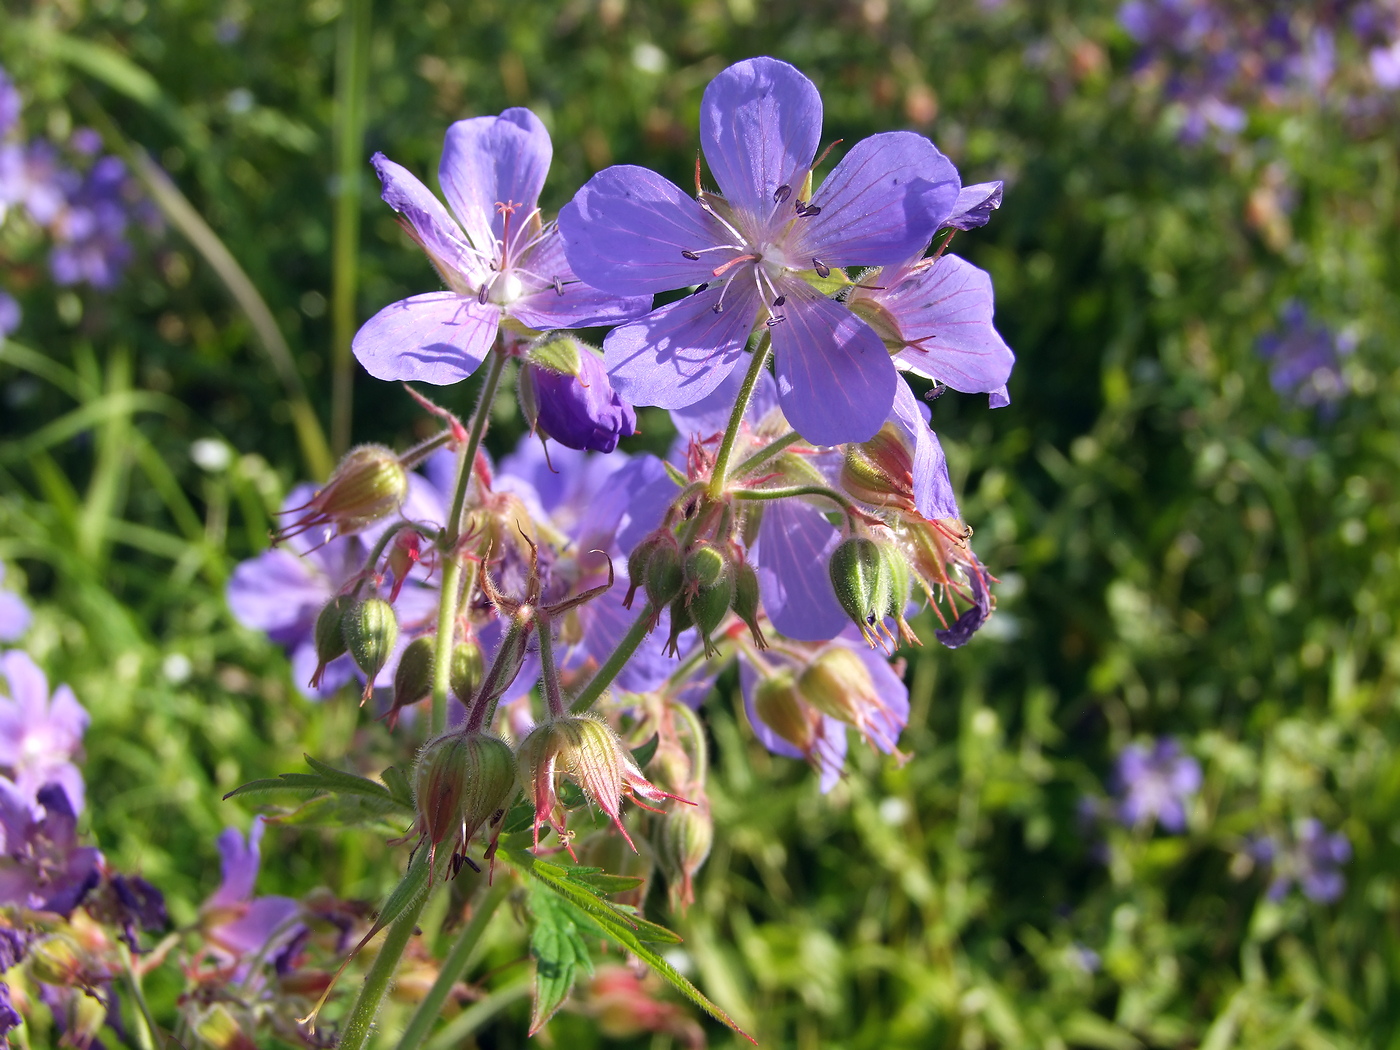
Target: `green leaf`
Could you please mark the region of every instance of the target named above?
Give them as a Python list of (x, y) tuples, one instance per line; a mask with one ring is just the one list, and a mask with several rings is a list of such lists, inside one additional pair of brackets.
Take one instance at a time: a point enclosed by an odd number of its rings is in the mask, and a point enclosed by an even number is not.
[(715, 1018), (756, 1045), (756, 1041), (719, 1007), (713, 1003), (660, 955), (644, 942), (656, 942), (655, 930), (667, 933), (678, 942), (674, 934), (625, 911), (602, 897), (584, 882), (573, 877), (569, 869), (544, 861), (523, 850), (506, 849), (499, 852), (499, 856), (536, 879), (570, 904), (595, 925), (602, 934), (641, 959), (685, 997)]
[(583, 883), (603, 894), (611, 894), (628, 891), (639, 886), (645, 881), (643, 877), (615, 875), (604, 873), (600, 870), (595, 872), (582, 869), (573, 869), (572, 874), (575, 880)]
[(659, 744), (659, 734), (654, 734), (649, 740), (631, 752), (633, 759), (640, 768), (644, 768), (650, 762), (656, 751)]
[(514, 835), (528, 830), (532, 827), (535, 810), (533, 804), (527, 800), (522, 800), (511, 807), (504, 819), (502, 829), (502, 836)]
[(411, 809), (415, 806), (412, 787), (404, 773), (395, 766), (389, 766), (381, 775), (381, 779), (387, 787), (392, 798), (401, 806)]
[(540, 883), (533, 883), (530, 892), (530, 909), (533, 919), (530, 942), (530, 951), (536, 962), (535, 979), (535, 996), (529, 1033), (534, 1036), (553, 1015), (568, 996), (579, 972), (592, 974), (592, 965), (587, 946), (576, 918), (579, 914), (567, 900), (550, 892)]
[(386, 779), (396, 779), (394, 789), (360, 776), (343, 771), (307, 755), (306, 760), (314, 773), (285, 773), (274, 779), (260, 779), (241, 786), (228, 793), (225, 798), (240, 796), (254, 797), (281, 794), (318, 795), (278, 818), (281, 823), (308, 826), (366, 826), (396, 834), (401, 830), (397, 825), (414, 812), (411, 794), (401, 774), (394, 770), (386, 771)]

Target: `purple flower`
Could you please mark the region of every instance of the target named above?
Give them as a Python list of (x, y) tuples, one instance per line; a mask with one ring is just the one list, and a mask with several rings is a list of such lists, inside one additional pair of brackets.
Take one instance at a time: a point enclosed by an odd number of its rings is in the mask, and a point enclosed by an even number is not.
[(98, 882), (101, 856), (97, 849), (77, 845), (76, 819), (66, 788), (58, 784), (47, 784), (37, 791), (37, 803), (44, 816), (36, 820), (30, 801), (0, 779), (0, 903), (57, 912), (66, 916)]
[(22, 97), (6, 71), (0, 66), (0, 138), (6, 136), (17, 125), (23, 105)]
[(279, 946), (286, 944), (300, 933), (301, 924), (293, 921), (300, 911), (299, 903), (291, 898), (276, 896), (254, 898), (254, 887), (260, 867), (260, 844), (265, 829), (263, 817), (255, 817), (246, 841), (236, 828), (228, 828), (220, 834), (217, 844), (221, 857), (222, 883), (202, 906), (206, 939), (215, 952), (245, 967), (255, 955), (270, 958)]
[(1157, 740), (1150, 751), (1138, 745), (1129, 745), (1119, 754), (1116, 775), (1119, 796), (1118, 815), (1124, 825), (1135, 826), (1156, 821), (1167, 831), (1179, 833), (1186, 827), (1186, 802), (1199, 791), (1202, 780), (1201, 767), (1193, 757), (1183, 754), (1178, 743), (1168, 736)]
[(657, 174), (635, 166), (613, 166), (595, 175), (562, 211), (559, 220), (569, 262), (587, 282), (620, 295), (646, 295), (696, 285), (695, 293), (611, 332), (605, 343), (606, 364), (620, 393), (634, 402), (678, 409), (702, 400), (736, 368), (755, 324), (762, 319), (771, 333), (780, 404), (788, 420), (808, 441), (823, 445), (868, 439), (883, 423), (894, 395), (897, 375), (871, 326), (814, 288), (803, 274), (829, 275), (836, 267), (889, 265), (919, 253), (958, 200), (959, 180), (955, 168), (927, 139), (909, 132), (880, 133), (856, 144), (809, 199), (802, 199), (821, 135), (822, 103), (814, 85), (792, 66), (768, 57), (731, 65), (710, 83), (701, 102), (702, 147), (723, 196), (701, 192), (696, 200)]
[(1299, 405), (1330, 407), (1346, 395), (1348, 386), (1341, 369), (1341, 357), (1352, 352), (1353, 344), (1335, 336), (1325, 325), (1310, 320), (1306, 310), (1299, 302), (1291, 301), (1283, 308), (1283, 328), (1258, 339), (1257, 351), (1270, 365), (1271, 384), (1276, 391)]
[(945, 628), (934, 630), (935, 638), (946, 647), (956, 649), (966, 644), (985, 623), (992, 611), (990, 592), (985, 579), (978, 573), (969, 573), (968, 580), (972, 595), (972, 605), (957, 616), (953, 624)]
[(379, 153), (372, 160), (383, 184), (383, 199), (404, 217), (406, 231), (421, 245), (448, 289), (415, 296), (384, 308), (362, 327), (352, 343), (355, 355), (370, 374), (385, 380), (416, 380), (445, 386), (470, 376), (491, 349), (502, 321), (509, 318), (528, 328), (542, 330), (609, 325), (637, 316), (650, 305), (644, 298), (617, 298), (579, 282), (565, 259), (556, 226), (542, 223), (537, 202), (553, 155), (549, 136), (538, 118), (526, 108), (512, 108), (495, 117), (480, 117), (457, 122), (448, 129), (438, 177), (456, 219), (416, 177)]
[(916, 259), (867, 277), (847, 297), (852, 309), (868, 320), (884, 336), (898, 366), (966, 393), (1003, 391), (1016, 357), (993, 326), (993, 290), (990, 275), (958, 257), (946, 254), (933, 261)]
[(22, 206), (37, 225), (47, 227), (60, 216), (70, 195), (81, 185), (79, 176), (60, 165), (56, 150), (49, 142), (39, 141), (29, 144), (14, 142), (0, 143), (0, 209), (13, 205)]
[(1339, 899), (1345, 888), (1345, 878), (1340, 869), (1351, 859), (1351, 844), (1344, 832), (1329, 833), (1317, 818), (1307, 818), (1299, 823), (1292, 844), (1282, 848), (1274, 838), (1266, 836), (1255, 841), (1251, 850), (1256, 860), (1270, 868), (1273, 874), (1267, 892), (1268, 899), (1281, 901), (1295, 882), (1310, 901), (1329, 904)]
[(67, 685), (61, 685), (50, 695), (45, 674), (22, 650), (0, 654), (0, 679), (4, 679), (7, 696), (0, 695), (0, 768), (6, 769), (19, 795), (32, 803), (37, 801), (39, 791), (46, 785), (61, 785), (74, 812), (81, 812), (84, 802), (84, 787), (81, 773), (72, 761), (79, 751), (89, 717)]
[(570, 449), (612, 453), (621, 437), (633, 435), (636, 427), (635, 410), (614, 391), (601, 361), (590, 351), (582, 347), (579, 352), (580, 369), (577, 375), (526, 364), (522, 367), (521, 386), (523, 399), (528, 384), (536, 415), (536, 424), (540, 432)]
[(0, 981), (0, 1045), (9, 1045), (4, 1041), (8, 1032), (22, 1024), (22, 1019), (13, 1006), (8, 986), (4, 981)]
[[(0, 589), (0, 642), (12, 642), (21, 637), (28, 628), (32, 618), (31, 612), (20, 596), (10, 591)], [(5, 567), (0, 562), (0, 583), (4, 583)], [(0, 292), (0, 310), (3, 309), (4, 294)]]
[(990, 221), (991, 212), (1000, 208), (1003, 198), (1003, 181), (997, 181), (962, 187), (950, 215), (943, 222), (944, 226), (965, 231), (984, 226)]
[(71, 285), (85, 282), (101, 290), (116, 286), (133, 252), (125, 236), (129, 221), (130, 186), (124, 161), (114, 156), (106, 156), (97, 160), (52, 226), (56, 244), (50, 256), (50, 268), (56, 282), (62, 285)]

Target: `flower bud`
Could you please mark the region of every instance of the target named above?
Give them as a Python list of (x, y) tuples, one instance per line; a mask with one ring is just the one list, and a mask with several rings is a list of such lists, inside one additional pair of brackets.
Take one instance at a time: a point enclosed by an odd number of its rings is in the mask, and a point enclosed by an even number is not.
[(846, 448), (840, 476), (841, 487), (855, 499), (878, 506), (890, 506), (906, 512), (916, 512), (914, 495), (913, 458), (897, 427), (887, 422), (874, 437), (866, 442), (849, 444)]
[(686, 600), (684, 596), (677, 596), (672, 602), (669, 609), (670, 615), (670, 629), (667, 641), (663, 648), (664, 652), (674, 657), (679, 657), (679, 637), (686, 630), (695, 626)]
[(761, 721), (780, 737), (807, 756), (811, 756), (817, 747), (820, 733), (820, 714), (804, 702), (796, 687), (795, 676), (789, 671), (783, 670), (759, 680), (755, 688), (753, 701), (755, 712)]
[(356, 664), (367, 677), (362, 703), (371, 696), (377, 675), (387, 661), (394, 648), (398, 635), (398, 624), (392, 605), (378, 597), (367, 599), (348, 612), (343, 623), (345, 644)]
[(656, 843), (658, 858), (666, 874), (673, 902), (683, 907), (694, 903), (693, 878), (708, 857), (713, 844), (714, 828), (708, 798), (701, 793), (694, 806), (674, 807), (660, 818), (660, 825)]
[(388, 448), (378, 445), (363, 445), (351, 450), (336, 468), (327, 484), (317, 492), (307, 504), (293, 510), (303, 512), (300, 517), (277, 532), (274, 539), (279, 542), (320, 526), (332, 526), (339, 535), (351, 534), (397, 511), (407, 494), (408, 486), (407, 474), (397, 456)]
[(462, 641), (453, 646), (449, 676), (450, 688), (453, 695), (463, 706), (469, 705), (484, 675), (484, 658), (479, 646), (472, 642)]
[(735, 595), (735, 582), (732, 575), (726, 571), (715, 583), (701, 587), (696, 594), (688, 598), (688, 611), (701, 635), (707, 654), (712, 654), (711, 634), (718, 628), (728, 613)]
[(314, 630), (314, 641), (318, 664), (309, 683), (311, 688), (319, 688), (327, 665), (347, 651), (344, 633), (344, 623), (346, 615), (355, 603), (349, 595), (340, 595), (333, 598), (318, 614)]
[(871, 744), (888, 753), (894, 751), (898, 733), (892, 714), (876, 689), (871, 673), (857, 653), (841, 645), (834, 644), (822, 650), (815, 659), (803, 669), (797, 681), (799, 695), (819, 711), (857, 729)]
[(866, 537), (852, 537), (841, 542), (833, 552), (829, 564), (829, 573), (838, 602), (857, 625), (872, 648), (879, 640), (878, 630), (890, 604), (892, 580), (888, 561), (883, 555), (879, 544)]
[(758, 622), (759, 596), (759, 585), (756, 572), (750, 564), (741, 561), (735, 567), (734, 577), (735, 587), (731, 608), (749, 629), (755, 646), (761, 650), (769, 647)]
[(519, 387), (522, 406), (532, 428), (570, 448), (610, 453), (616, 448), (619, 438), (632, 435), (636, 428), (635, 409), (616, 393), (596, 352), (573, 337), (562, 333), (542, 339), (527, 352)]
[(630, 609), (637, 590), (644, 586), (647, 570), (653, 555), (658, 547), (668, 542), (675, 543), (668, 534), (652, 533), (639, 542), (628, 557), (627, 566), (629, 581), (629, 587), (623, 602), (624, 607)]
[(685, 585), (689, 593), (694, 594), (697, 590), (714, 585), (725, 573), (728, 561), (718, 547), (708, 542), (701, 542), (693, 547), (686, 555), (684, 566)]
[(644, 584), (649, 602), (658, 610), (670, 602), (680, 593), (685, 581), (679, 548), (668, 533), (655, 548), (648, 562)]
[(436, 641), (435, 636), (422, 636), (410, 642), (404, 650), (394, 676), (392, 706), (386, 717), (388, 727), (392, 730), (396, 724), (399, 711), (420, 701), (429, 695), (432, 686), (434, 665), (434, 653)]
[(557, 794), (556, 775), (561, 774), (571, 779), (591, 802), (599, 807), (611, 820), (635, 851), (635, 845), (620, 819), (621, 800), (625, 795), (642, 804), (676, 797), (649, 783), (611, 727), (593, 716), (568, 716), (540, 724), (522, 742), (516, 754), (520, 778), (535, 803), (534, 837), (537, 846), (541, 824), (550, 823), (575, 859), (570, 836), (566, 829), (566, 814)]
[(515, 787), (515, 757), (507, 744), (497, 738), (480, 733), (453, 731), (429, 741), (420, 753), (414, 772), (414, 792), (420, 838), (430, 843), (430, 867), (438, 846), (452, 837), (454, 852), (465, 856), (467, 843), (479, 829), (491, 822), (509, 799)]

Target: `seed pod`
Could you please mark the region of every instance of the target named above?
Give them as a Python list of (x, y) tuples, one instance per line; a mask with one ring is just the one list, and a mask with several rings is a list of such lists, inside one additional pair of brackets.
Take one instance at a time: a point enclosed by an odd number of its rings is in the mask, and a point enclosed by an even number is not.
[(422, 636), (411, 641), (403, 652), (394, 676), (392, 706), (385, 718), (390, 729), (395, 727), (399, 711), (424, 699), (431, 691), (433, 677), (435, 636)]
[(721, 550), (711, 543), (703, 542), (694, 546), (686, 555), (684, 569), (685, 584), (688, 592), (693, 594), (697, 590), (712, 586), (724, 575), (727, 567), (727, 560)]
[(746, 562), (739, 562), (735, 567), (734, 574), (735, 588), (731, 608), (749, 628), (755, 647), (765, 650), (768, 646), (758, 621), (759, 599), (759, 586), (756, 572), (752, 566)]
[(714, 584), (701, 588), (698, 593), (689, 599), (688, 610), (701, 635), (708, 655), (713, 651), (711, 635), (726, 618), (735, 595), (735, 581), (727, 571)]
[(894, 424), (887, 423), (873, 438), (865, 442), (847, 445), (840, 475), (840, 486), (853, 497), (866, 503), (914, 511), (912, 455)]
[(371, 695), (377, 675), (392, 652), (398, 636), (398, 624), (392, 605), (378, 597), (365, 600), (346, 615), (343, 622), (345, 644), (356, 664), (367, 677), (362, 703)]
[(756, 715), (772, 731), (807, 756), (811, 755), (818, 742), (820, 715), (802, 700), (796, 686), (795, 675), (785, 670), (763, 678), (757, 684), (754, 691), (753, 704)]
[(829, 574), (838, 602), (861, 630), (872, 648), (879, 640), (878, 627), (890, 604), (891, 584), (889, 562), (882, 554), (881, 545), (866, 537), (853, 537), (842, 541), (833, 552), (829, 565)]
[(666, 874), (673, 902), (684, 908), (694, 902), (693, 878), (708, 857), (713, 844), (714, 826), (707, 797), (702, 794), (695, 800), (695, 806), (674, 806), (660, 818), (660, 827), (655, 839), (658, 857)]
[(645, 587), (648, 599), (654, 608), (659, 609), (676, 597), (681, 591), (685, 581), (679, 549), (671, 538), (669, 542), (661, 542), (655, 549), (648, 563), (645, 578)]
[(516, 785), (515, 757), (508, 745), (497, 738), (485, 734), (454, 731), (433, 739), (421, 750), (414, 772), (414, 791), (420, 837), (429, 843), (430, 856), (434, 856), (438, 846), (451, 838), (456, 853), (465, 853), (466, 845), (479, 829), (489, 823), (508, 800)]
[(338, 465), (327, 483), (302, 507), (296, 509), (300, 514), (296, 520), (278, 530), (275, 539), (280, 541), (321, 526), (333, 526), (339, 535), (354, 533), (396, 511), (402, 504), (408, 489), (407, 474), (398, 457), (388, 448), (378, 445), (364, 445), (350, 450)]
[(687, 603), (683, 596), (678, 596), (672, 602), (669, 608), (670, 614), (670, 630), (667, 642), (664, 648), (665, 652), (675, 657), (679, 656), (678, 646), (679, 636), (694, 625)]
[(819, 711), (858, 730), (869, 744), (887, 753), (893, 753), (906, 718), (891, 709), (882, 696), (866, 663), (858, 653), (838, 643), (833, 643), (821, 651), (799, 674), (797, 685), (800, 696)]
[(353, 599), (347, 595), (340, 595), (333, 598), (318, 614), (314, 631), (314, 640), (318, 663), (309, 684), (311, 688), (319, 688), (327, 665), (347, 651), (344, 633), (345, 616), (353, 606)]
[(669, 535), (664, 536), (653, 533), (649, 535), (636, 545), (627, 560), (627, 569), (629, 580), (629, 587), (623, 602), (624, 607), (630, 609), (637, 590), (644, 586), (648, 567), (652, 557), (658, 546), (664, 544), (670, 539)]
[(470, 703), (484, 675), (484, 658), (480, 648), (475, 643), (464, 641), (456, 644), (452, 649), (449, 677), (451, 692), (458, 701), (465, 706)]

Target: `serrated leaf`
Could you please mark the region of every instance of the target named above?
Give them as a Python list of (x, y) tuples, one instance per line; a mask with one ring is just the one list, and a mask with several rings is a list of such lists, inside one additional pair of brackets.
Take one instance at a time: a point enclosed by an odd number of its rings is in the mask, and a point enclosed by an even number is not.
[[(364, 824), (382, 816), (392, 814), (406, 815), (414, 812), (410, 791), (406, 802), (385, 786), (363, 777), (337, 769), (308, 755), (306, 759), (314, 773), (285, 773), (274, 779), (260, 779), (241, 786), (225, 795), (225, 799), (241, 796), (253, 796), (283, 793), (304, 794), (308, 793), (347, 799), (359, 799), (358, 803), (347, 802), (339, 809), (345, 817), (332, 823)], [(312, 817), (323, 810), (328, 813), (335, 811), (333, 806), (308, 811), (305, 817)], [(308, 821), (294, 814), (283, 819), (288, 823), (304, 823)], [(325, 823), (317, 817), (316, 823)]]
[(756, 1041), (719, 1007), (713, 1003), (660, 955), (648, 946), (638, 934), (639, 925), (644, 922), (648, 928), (655, 925), (628, 914), (614, 904), (604, 899), (588, 886), (569, 877), (567, 869), (539, 859), (524, 850), (503, 850), (497, 854), (521, 870), (529, 874), (570, 904), (605, 936), (641, 959), (686, 998), (756, 1046)]
[(530, 895), (530, 909), (533, 920), (530, 942), (530, 951), (535, 960), (535, 993), (529, 1033), (532, 1037), (543, 1027), (567, 998), (580, 971), (589, 974), (593, 972), (586, 942), (575, 919), (577, 913), (566, 900), (550, 892), (540, 883), (532, 883)]
[(604, 873), (600, 870), (570, 869), (570, 876), (576, 881), (584, 883), (591, 888), (603, 894), (613, 894), (637, 888), (646, 880), (641, 876), (623, 876)]
[(654, 734), (650, 739), (631, 752), (632, 757), (639, 768), (645, 768), (655, 754), (659, 744), (659, 734)]
[(502, 836), (508, 836), (518, 834), (528, 830), (532, 827), (535, 810), (533, 805), (528, 801), (521, 801), (512, 806), (505, 816), (502, 826)]
[(387, 787), (392, 798), (403, 807), (413, 808), (415, 804), (412, 787), (404, 773), (395, 766), (390, 766), (381, 773), (381, 778)]
[(394, 835), (402, 834), (402, 813), (397, 805), (386, 799), (381, 802), (351, 795), (323, 794), (308, 801), (290, 812), (272, 819), (277, 823), (290, 826), (349, 827), (368, 828)]
[(392, 800), (389, 790), (383, 785), (364, 777), (337, 769), (307, 754), (303, 756), (308, 765), (326, 781), (329, 790), (371, 796), (380, 796)]

